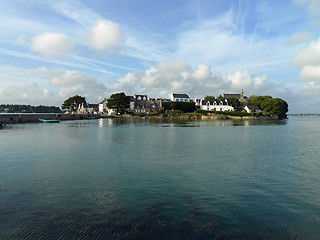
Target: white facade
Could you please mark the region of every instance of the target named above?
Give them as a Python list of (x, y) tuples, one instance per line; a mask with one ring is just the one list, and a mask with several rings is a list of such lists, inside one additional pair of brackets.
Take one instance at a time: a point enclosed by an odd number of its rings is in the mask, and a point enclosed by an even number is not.
[(200, 108), (201, 110), (210, 111), (234, 111), (234, 107), (228, 105), (227, 101), (206, 101), (202, 100), (200, 103)]
[(99, 103), (99, 113), (103, 113), (107, 112), (107, 105), (106, 107), (107, 103), (107, 99), (104, 99), (103, 101)]
[(259, 107), (255, 106), (246, 106), (245, 105), (244, 110), (246, 110), (247, 113), (251, 113), (253, 110), (258, 113), (261, 113), (262, 111)]

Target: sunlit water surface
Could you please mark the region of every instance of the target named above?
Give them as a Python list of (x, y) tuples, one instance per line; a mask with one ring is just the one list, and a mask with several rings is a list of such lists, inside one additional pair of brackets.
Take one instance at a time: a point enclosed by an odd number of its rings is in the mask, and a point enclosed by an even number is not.
[(320, 143), (320, 117), (291, 116), (289, 120), (279, 121), (208, 121), (170, 122), (151, 120), (128, 120), (106, 119), (75, 121), (64, 121), (57, 124), (28, 124), (12, 125), (0, 131), (0, 239), (320, 239)]

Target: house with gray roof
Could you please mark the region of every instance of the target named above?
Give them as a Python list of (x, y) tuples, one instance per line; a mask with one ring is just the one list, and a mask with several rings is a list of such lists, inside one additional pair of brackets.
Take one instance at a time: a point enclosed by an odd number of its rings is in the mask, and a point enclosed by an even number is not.
[(224, 97), (224, 99), (229, 99), (227, 98), (233, 97), (239, 100), (241, 108), (242, 107), (249, 105), (249, 98), (246, 96), (244, 96), (244, 92), (242, 89), (241, 94), (226, 94), (225, 92)]
[(141, 101), (136, 101), (134, 106), (133, 111), (136, 113), (144, 113), (148, 114), (152, 112), (157, 112), (162, 106), (162, 100), (139, 100)]
[(217, 100), (213, 101), (203, 100), (203, 98), (200, 102), (200, 108), (201, 110), (210, 111), (234, 111), (234, 107), (233, 107), (229, 105), (228, 104), (227, 100), (221, 101)]
[(188, 93), (181, 94), (173, 93), (171, 95), (171, 100), (175, 102), (188, 102), (190, 101), (190, 97)]
[(145, 113), (147, 114), (153, 112), (157, 112), (162, 106), (163, 99), (162, 101), (161, 97), (160, 99), (150, 98), (145, 94), (146, 95), (138, 95), (136, 94), (132, 96), (128, 96), (130, 97), (130, 110), (134, 112), (135, 113)]
[(248, 105), (249, 106), (245, 106), (244, 109), (245, 111), (246, 109), (247, 113), (251, 113), (253, 111), (259, 113), (263, 112), (262, 111), (258, 106), (254, 106)]

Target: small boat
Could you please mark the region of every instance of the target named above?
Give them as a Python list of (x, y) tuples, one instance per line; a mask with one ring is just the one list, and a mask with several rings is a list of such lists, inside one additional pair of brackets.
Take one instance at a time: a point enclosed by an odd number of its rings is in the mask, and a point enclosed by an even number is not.
[(61, 121), (59, 120), (54, 120), (40, 119), (41, 118), (37, 119), (40, 121), (38, 122), (47, 123), (58, 123)]
[(6, 127), (6, 123), (4, 121), (0, 120), (0, 129), (2, 129), (5, 125)]

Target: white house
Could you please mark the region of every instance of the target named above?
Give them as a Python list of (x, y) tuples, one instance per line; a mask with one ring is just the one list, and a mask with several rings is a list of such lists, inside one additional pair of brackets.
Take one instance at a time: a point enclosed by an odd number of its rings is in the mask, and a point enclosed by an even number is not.
[(254, 111), (258, 113), (260, 113), (263, 111), (257, 106), (253, 106), (247, 105), (249, 106), (245, 106), (244, 109), (245, 111), (246, 109), (247, 113), (252, 113), (250, 112)]
[(80, 104), (78, 108), (77, 113), (82, 114), (97, 114), (98, 112), (98, 106), (99, 108), (98, 104), (91, 104), (87, 103), (84, 103)]
[(200, 105), (200, 109), (202, 110), (211, 111), (215, 110), (216, 111), (234, 111), (234, 107), (233, 107), (229, 105), (228, 104), (227, 100), (223, 101), (219, 101), (217, 100), (215, 101), (201, 100)]
[(105, 98), (104, 100), (99, 103), (99, 112), (100, 114), (104, 113), (108, 111), (107, 106), (107, 99)]
[(175, 102), (188, 102), (190, 101), (190, 97), (188, 93), (186, 94), (180, 94), (172, 93), (171, 96), (171, 100)]

